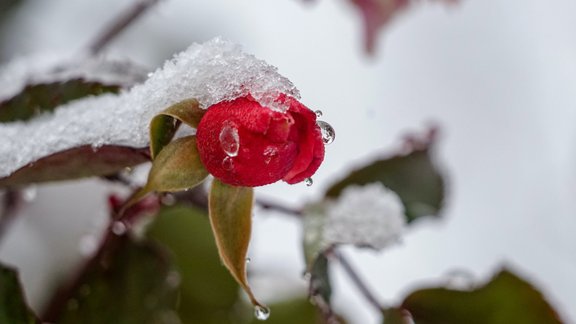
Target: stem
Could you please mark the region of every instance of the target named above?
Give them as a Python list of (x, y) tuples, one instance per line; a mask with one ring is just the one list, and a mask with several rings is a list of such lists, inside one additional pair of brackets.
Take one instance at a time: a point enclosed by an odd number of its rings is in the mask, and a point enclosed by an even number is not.
[(99, 52), (123, 31), (127, 27), (137, 19), (148, 9), (160, 1), (158, 0), (140, 0), (123, 12), (117, 17), (112, 22), (96, 39), (88, 48), (90, 54), (96, 54)]
[(288, 215), (299, 217), (302, 217), (303, 213), (301, 210), (296, 209), (286, 206), (279, 204), (279, 203), (264, 199), (256, 199), (256, 204), (257, 204), (262, 208), (268, 210), (275, 210), (284, 213)]
[(20, 191), (8, 189), (3, 194), (3, 199), (2, 204), (3, 209), (0, 213), (0, 243), (1, 243), (8, 229), (16, 217), (18, 208), (21, 204), (21, 196), (19, 192)]
[(357, 287), (362, 294), (371, 305), (379, 312), (383, 312), (383, 308), (375, 296), (368, 287), (365, 283), (360, 277), (355, 269), (347, 259), (340, 253), (334, 251), (332, 254), (339, 262), (344, 270), (348, 275), (352, 281)]

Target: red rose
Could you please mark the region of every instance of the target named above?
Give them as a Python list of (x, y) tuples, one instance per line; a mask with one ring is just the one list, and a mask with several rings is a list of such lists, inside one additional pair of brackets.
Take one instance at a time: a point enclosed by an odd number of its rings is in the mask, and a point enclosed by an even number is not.
[(199, 123), (197, 130), (197, 144), (201, 160), (207, 169), (213, 176), (230, 185), (251, 187), (264, 185), (283, 180), (290, 184), (298, 183), (313, 175), (324, 159), (324, 146), (320, 128), (316, 125), (316, 114), (293, 98), (285, 95), (280, 95), (276, 101), (290, 108), (284, 113), (264, 107), (250, 96), (241, 97), (234, 100), (221, 102), (209, 107)]

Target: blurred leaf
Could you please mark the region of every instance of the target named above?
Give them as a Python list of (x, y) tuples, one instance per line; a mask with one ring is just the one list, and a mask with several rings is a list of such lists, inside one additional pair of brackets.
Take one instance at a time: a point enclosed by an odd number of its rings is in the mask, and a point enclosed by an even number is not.
[(171, 250), (181, 274), (180, 298), (178, 312), (183, 323), (224, 324), (228, 323), (232, 324), (238, 316), (235, 306), (239, 299), (239, 293), (238, 286), (226, 269), (222, 267), (214, 239), (211, 233), (209, 221), (205, 212), (198, 209), (179, 206), (180, 207), (165, 208), (161, 211), (149, 232), (150, 237), (160, 242)]
[(332, 290), (330, 278), (329, 273), (329, 263), (327, 258), (321, 253), (314, 261), (311, 268), (310, 273), (310, 294), (313, 296), (321, 297), (325, 304), (329, 306), (331, 301)]
[(413, 322), (408, 312), (404, 310), (396, 308), (391, 308), (384, 311), (383, 322), (385, 324), (409, 324), (413, 323)]
[(251, 235), (251, 231), (253, 196), (253, 188), (249, 187), (237, 187), (222, 183), (218, 179), (214, 179), (212, 185), (209, 197), (209, 215), (212, 228), (222, 262), (228, 269), (235, 279), (245, 291), (253, 305), (261, 307), (265, 307), (257, 301), (252, 292), (247, 281), (246, 274), (246, 256)]
[[(302, 298), (303, 299), (296, 299), (273, 304), (270, 307), (272, 311), (271, 315), (265, 324), (292, 324), (296, 323), (301, 324), (309, 324), (322, 323), (321, 319), (318, 315), (318, 313), (314, 306), (306, 299)], [(263, 322), (254, 318), (250, 323), (255, 324), (261, 323)]]
[(0, 179), (0, 187), (7, 187), (18, 186), (35, 183), (54, 181), (68, 180), (86, 177), (108, 175), (144, 162), (149, 160), (147, 156), (147, 150), (118, 146), (105, 145), (97, 149), (92, 148), (89, 144), (56, 153), (42, 158), (19, 169), (9, 176)]
[[(380, 30), (388, 25), (401, 13), (409, 8), (416, 1), (406, 0), (350, 0), (353, 5), (355, 5), (362, 15), (364, 26), (364, 33), (365, 51), (370, 54), (374, 53), (378, 33)], [(460, 0), (436, 0), (448, 4), (456, 3)]]
[(138, 323), (173, 323), (178, 319), (175, 310), (177, 300), (178, 274), (172, 264), (171, 260), (166, 257), (165, 251), (156, 245), (145, 242), (132, 242), (129, 236), (121, 236), (108, 241), (107, 246), (93, 261), (87, 272), (80, 278), (77, 289), (69, 300), (63, 312), (55, 322), (60, 323), (116, 323), (121, 324)]
[(150, 143), (151, 155), (153, 159), (157, 156), (160, 151), (171, 141), (181, 122), (185, 123), (191, 127), (196, 128), (205, 112), (205, 110), (200, 108), (197, 99), (187, 99), (171, 106), (153, 118), (150, 124)]
[(105, 93), (117, 93), (121, 87), (114, 85), (105, 85), (101, 83), (92, 81), (86, 81), (82, 79), (73, 79), (71, 80), (51, 83), (28, 85), (17, 95), (0, 103), (0, 122), (9, 122), (27, 120), (39, 114), (52, 111), (57, 107), (73, 100), (92, 95), (99, 95)]
[(25, 323), (39, 323), (32, 311), (28, 307), (25, 300), (23, 290), (20, 285), (17, 273), (16, 271), (12, 269), (0, 264), (0, 323), (12, 323), (16, 324)]
[(310, 271), (317, 257), (329, 247), (324, 244), (324, 228), (326, 215), (325, 210), (325, 205), (321, 203), (309, 204), (304, 210), (303, 215), (303, 231), (304, 229), (303, 242), (304, 254), (306, 267), (306, 271)]
[(464, 291), (441, 288), (422, 289), (411, 293), (402, 303), (401, 308), (408, 310), (417, 324), (458, 324), (462, 323), (475, 324), (507, 324), (511, 323), (534, 324), (541, 324), (562, 323), (557, 314), (544, 298), (540, 292), (527, 282), (504, 268), (485, 285), (473, 291)]
[(329, 198), (337, 198), (346, 187), (352, 185), (363, 185), (375, 182), (379, 182), (396, 193), (401, 199), (405, 207), (407, 221), (411, 222), (422, 216), (437, 216), (442, 206), (444, 198), (444, 180), (433, 164), (430, 154), (430, 146), (423, 149), (415, 150), (407, 155), (396, 156), (376, 161), (351, 173), (347, 177), (330, 187), (326, 194)]

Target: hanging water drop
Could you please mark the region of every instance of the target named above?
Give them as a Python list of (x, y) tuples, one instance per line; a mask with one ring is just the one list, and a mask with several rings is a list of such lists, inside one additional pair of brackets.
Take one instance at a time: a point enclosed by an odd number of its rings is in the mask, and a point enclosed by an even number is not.
[(116, 235), (120, 236), (126, 233), (127, 229), (126, 225), (124, 222), (120, 221), (115, 221), (112, 225), (112, 232)]
[(308, 185), (308, 187), (313, 185), (313, 179), (311, 178), (306, 178), (304, 181), (306, 185), (307, 187)]
[(323, 141), (325, 145), (331, 144), (334, 141), (335, 137), (335, 131), (333, 127), (328, 123), (327, 122), (318, 120), (316, 124), (320, 127)]
[(21, 191), (22, 198), (25, 202), (29, 203), (33, 201), (34, 201), (37, 196), (37, 190), (36, 186), (30, 186)]
[(233, 160), (230, 156), (226, 156), (222, 162), (222, 166), (224, 170), (230, 171), (232, 170), (234, 165)]
[(221, 147), (226, 154), (230, 157), (234, 157), (238, 155), (239, 149), (239, 137), (238, 130), (233, 122), (227, 121), (224, 125), (219, 135), (219, 139)]
[(270, 315), (270, 311), (269, 308), (262, 306), (257, 305), (256, 304), (254, 313), (256, 318), (263, 321), (268, 319)]
[(244, 260), (246, 260), (246, 264), (249, 264), (251, 262), (251, 258), (249, 257), (248, 257)]
[(317, 118), (318, 118), (323, 116), (323, 112), (321, 110), (317, 110), (314, 112)]

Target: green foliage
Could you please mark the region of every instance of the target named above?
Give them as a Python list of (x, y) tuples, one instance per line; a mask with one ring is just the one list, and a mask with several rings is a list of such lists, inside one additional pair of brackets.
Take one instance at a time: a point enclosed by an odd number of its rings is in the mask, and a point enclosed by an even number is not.
[(0, 323), (12, 323), (16, 324), (33, 323), (39, 323), (30, 309), (27, 307), (23, 292), (16, 271), (0, 264)]
[(209, 197), (209, 214), (211, 225), (221, 259), (232, 275), (248, 295), (251, 302), (255, 305), (263, 307), (254, 296), (249, 286), (246, 276), (246, 257), (251, 234), (253, 197), (254, 191), (252, 187), (240, 187), (228, 185), (223, 183), (217, 179), (213, 179)]
[(527, 282), (504, 268), (487, 284), (472, 291), (465, 291), (442, 288), (432, 288), (419, 290), (412, 293), (404, 300), (400, 307), (409, 311), (413, 317), (416, 324), (458, 324), (462, 323), (477, 324), (507, 324), (512, 323), (535, 324), (550, 324), (562, 322), (551, 306), (546, 301), (540, 292)]
[(117, 93), (121, 87), (114, 85), (105, 85), (98, 82), (86, 81), (82, 79), (73, 79), (71, 80), (51, 83), (28, 85), (17, 95), (0, 103), (0, 122), (9, 122), (27, 120), (39, 114), (52, 111), (61, 105), (73, 100), (92, 95), (99, 95), (105, 93)]
[(325, 195), (330, 198), (338, 197), (347, 186), (354, 185), (362, 185), (377, 182), (381, 183), (398, 194), (405, 207), (408, 223), (422, 216), (438, 216), (444, 200), (444, 180), (433, 164), (430, 154), (430, 147), (419, 150), (416, 150), (406, 155), (401, 155), (376, 161), (354, 171), (342, 180), (331, 186)]
[(177, 315), (175, 311), (177, 300), (178, 273), (163, 249), (156, 245), (145, 242), (135, 242), (126, 236), (109, 239), (105, 247), (97, 257), (93, 259), (88, 269), (80, 279), (72, 296), (67, 302), (66, 307), (58, 318), (57, 323), (107, 323), (130, 324), (151, 323), (155, 324), (164, 323), (173, 323)]
[(0, 179), (0, 187), (8, 187), (19, 186), (34, 183), (68, 180), (94, 176), (100, 176), (112, 174), (129, 167), (148, 161), (148, 158), (145, 150), (119, 146), (103, 146), (95, 150), (91, 146), (87, 145), (52, 154), (21, 168), (9, 176)]
[(149, 231), (149, 236), (170, 249), (181, 275), (180, 299), (177, 311), (183, 323), (221, 324), (234, 323), (239, 316), (238, 312), (239, 294), (238, 286), (225, 267), (221, 264), (216, 245), (210, 229), (210, 224), (206, 212), (202, 210), (180, 206), (162, 209), (155, 222)]

